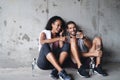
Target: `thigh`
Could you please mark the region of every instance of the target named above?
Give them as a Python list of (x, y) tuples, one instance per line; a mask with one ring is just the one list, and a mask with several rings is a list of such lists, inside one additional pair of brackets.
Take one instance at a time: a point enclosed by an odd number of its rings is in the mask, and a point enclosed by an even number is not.
[(45, 69), (43, 70), (52, 69), (53, 68), (52, 64), (46, 59), (46, 56), (41, 56), (43, 57), (39, 57), (37, 61), (37, 64), (40, 69)]
[(63, 47), (60, 49), (60, 52), (64, 51), (68, 53), (70, 53), (70, 44), (68, 43), (64, 43)]
[(51, 63), (48, 61), (46, 57), (49, 52), (51, 52), (51, 50), (49, 46), (49, 44), (44, 44), (41, 49), (39, 53), (39, 56), (37, 60), (37, 64), (39, 68), (44, 69), (51, 69), (53, 67)]

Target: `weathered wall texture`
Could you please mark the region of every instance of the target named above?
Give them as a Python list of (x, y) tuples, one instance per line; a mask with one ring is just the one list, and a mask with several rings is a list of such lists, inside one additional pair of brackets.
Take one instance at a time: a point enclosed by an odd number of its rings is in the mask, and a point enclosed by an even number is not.
[(120, 26), (119, 28), (120, 22), (120, 0), (0, 0), (0, 67), (13, 67), (26, 66), (30, 66), (31, 64), (32, 58), (38, 56), (38, 39), (40, 31), (44, 29), (45, 26), (48, 19), (52, 16), (57, 15), (62, 17), (67, 21), (72, 20), (76, 22), (85, 32), (88, 36), (92, 38), (97, 35), (101, 36), (103, 40), (105, 55), (105, 60), (117, 62), (120, 61), (120, 56), (119, 51), (120, 47), (119, 43), (120, 37), (119, 39), (120, 30)]

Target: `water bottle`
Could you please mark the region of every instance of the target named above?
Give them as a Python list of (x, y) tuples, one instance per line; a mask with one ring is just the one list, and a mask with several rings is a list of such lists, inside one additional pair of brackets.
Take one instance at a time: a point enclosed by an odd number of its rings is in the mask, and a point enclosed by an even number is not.
[(94, 71), (95, 63), (93, 57), (89, 59), (91, 59), (89, 66), (90, 66), (89, 72), (89, 74), (91, 77), (94, 73)]
[(37, 70), (38, 68), (37, 63), (37, 59), (35, 58), (33, 58), (32, 67), (32, 75), (33, 77), (37, 76)]

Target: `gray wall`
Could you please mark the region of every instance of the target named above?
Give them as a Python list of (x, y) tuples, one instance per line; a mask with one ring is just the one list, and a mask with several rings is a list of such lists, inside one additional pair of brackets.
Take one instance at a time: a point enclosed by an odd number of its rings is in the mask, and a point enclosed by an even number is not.
[(52, 16), (56, 15), (60, 16), (66, 20), (67, 21), (71, 20), (75, 21), (78, 25), (80, 27), (84, 30), (87, 35), (91, 38), (95, 37), (97, 35), (102, 37), (104, 46), (104, 61), (120, 62), (120, 56), (119, 51), (120, 47), (119, 42), (120, 38), (119, 37), (120, 31), (119, 33), (120, 27), (119, 28), (120, 22), (120, 0), (0, 0), (0, 67), (4, 68), (7, 67), (19, 67), (30, 66), (32, 61), (32, 58), (38, 56), (38, 39), (40, 31), (43, 30), (46, 24), (48, 19)]

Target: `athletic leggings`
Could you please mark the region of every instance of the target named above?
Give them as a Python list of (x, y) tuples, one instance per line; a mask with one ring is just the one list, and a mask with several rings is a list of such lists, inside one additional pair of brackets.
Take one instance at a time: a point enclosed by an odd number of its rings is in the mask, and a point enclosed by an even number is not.
[(41, 49), (39, 53), (38, 59), (37, 60), (37, 64), (39, 68), (45, 70), (54, 68), (52, 64), (48, 61), (46, 57), (48, 54), (48, 53), (52, 52), (56, 59), (57, 61), (59, 59), (59, 55), (62, 54), (60, 53), (64, 51), (68, 53), (69, 53), (70, 49), (69, 51), (70, 47), (69, 43), (65, 43), (62, 48), (58, 48), (53, 51), (53, 49), (52, 51), (49, 45), (50, 44), (44, 43), (46, 44), (43, 44)]

